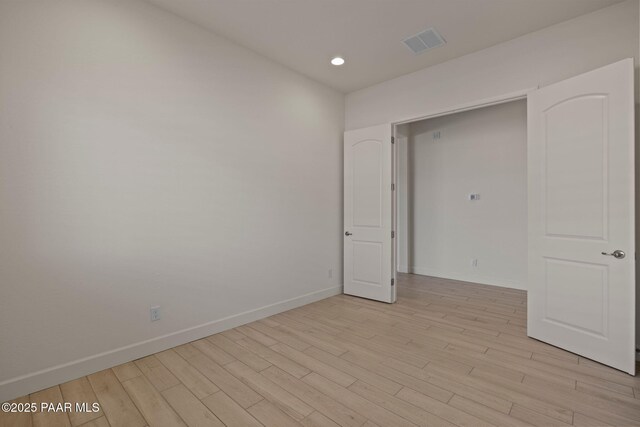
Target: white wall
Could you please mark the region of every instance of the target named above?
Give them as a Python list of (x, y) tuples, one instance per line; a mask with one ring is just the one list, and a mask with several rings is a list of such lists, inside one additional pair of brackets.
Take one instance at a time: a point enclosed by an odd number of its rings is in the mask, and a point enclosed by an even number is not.
[[(399, 228), (408, 230), (398, 234), (408, 236), (408, 255), (405, 260), (408, 271), (419, 274), (525, 289), (527, 270), (527, 199), (526, 150), (527, 144), (526, 101), (519, 101), (413, 123), (408, 141), (408, 186), (399, 187), (401, 200), (408, 199), (408, 214), (406, 218), (400, 217)], [(480, 201), (470, 201), (468, 197), (470, 193), (480, 193)], [(434, 139), (434, 132), (440, 133), (440, 139)], [(472, 266), (472, 259), (477, 259), (477, 267)], [(400, 167), (400, 176), (406, 175)]]
[(416, 118), (457, 106), (555, 82), (628, 57), (638, 57), (639, 49), (638, 26), (638, 0), (629, 0), (624, 2), (471, 54), (348, 94), (346, 100), (346, 129), (354, 129), (379, 124)]
[[(234, 325), (341, 291), (342, 136), (344, 124), (344, 96), (142, 1), (93, 0), (0, 1), (0, 333), (0, 401), (215, 332)], [(148, 307), (160, 304), (163, 318), (151, 324)]]
[(396, 164), (397, 171), (395, 187), (397, 196), (395, 210), (396, 215), (395, 220), (395, 226), (397, 233), (396, 261), (397, 271), (404, 273), (408, 273), (409, 235), (408, 236), (409, 201), (409, 190), (410, 192), (408, 171), (409, 167), (408, 152), (409, 137), (411, 136), (411, 123), (396, 125), (394, 131), (395, 136), (396, 152), (397, 159)]

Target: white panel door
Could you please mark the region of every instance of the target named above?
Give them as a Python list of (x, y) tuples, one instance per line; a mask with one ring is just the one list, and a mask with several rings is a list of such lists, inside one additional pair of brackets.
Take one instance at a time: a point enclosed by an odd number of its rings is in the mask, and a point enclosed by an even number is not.
[(528, 159), (529, 193), (529, 250), (528, 335), (634, 375), (635, 366), (634, 125), (634, 93), (633, 60), (628, 59), (535, 91), (528, 97), (529, 131)]
[(344, 293), (357, 296), (390, 303), (395, 301), (395, 287), (391, 284), (394, 277), (392, 266), (392, 194), (391, 190), (392, 178), (392, 132), (391, 125), (383, 125), (374, 127), (345, 132), (344, 159)]

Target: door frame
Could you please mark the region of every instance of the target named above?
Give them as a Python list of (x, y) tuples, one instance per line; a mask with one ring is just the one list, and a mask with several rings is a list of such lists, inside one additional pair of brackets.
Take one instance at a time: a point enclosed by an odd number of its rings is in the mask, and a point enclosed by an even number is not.
[[(488, 98), (473, 101), (458, 105), (443, 108), (427, 112), (423, 114), (391, 123), (393, 137), (397, 142), (398, 138), (397, 126), (406, 124), (479, 109), (521, 100), (526, 100), (530, 93), (540, 88), (540, 86), (536, 86)], [(392, 228), (395, 232), (396, 238), (392, 240), (392, 264), (393, 268), (392, 275), (397, 283), (397, 274), (399, 267), (399, 240), (398, 219), (400, 216), (400, 205), (398, 195), (398, 189), (400, 165), (400, 157), (398, 149), (398, 144), (394, 143), (392, 147), (392, 181), (395, 186), (392, 195)], [(527, 249), (528, 247), (528, 232), (527, 234)]]

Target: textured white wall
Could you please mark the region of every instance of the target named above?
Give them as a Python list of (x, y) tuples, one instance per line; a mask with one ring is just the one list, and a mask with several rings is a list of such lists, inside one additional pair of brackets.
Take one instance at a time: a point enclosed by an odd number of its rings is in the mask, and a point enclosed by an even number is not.
[[(404, 260), (409, 271), (419, 274), (525, 289), (527, 272), (527, 164), (526, 101), (518, 101), (458, 114), (412, 123), (408, 144), (408, 186), (399, 186), (399, 200), (408, 200), (408, 216), (400, 216), (399, 237), (407, 236), (408, 255)], [(480, 200), (471, 202), (468, 198), (469, 193), (480, 193)], [(433, 132), (439, 132), (441, 139), (434, 139)], [(477, 267), (472, 266), (472, 259), (477, 259)], [(400, 176), (405, 176), (401, 166)]]
[[(0, 299), (0, 402), (14, 393), (100, 368), (125, 356), (121, 352), (73, 371), (62, 365), (143, 342), (142, 348), (124, 350), (129, 356), (198, 335), (198, 331), (149, 344), (149, 340), (301, 296), (339, 291), (342, 277), (342, 137), (344, 125), (344, 96), (147, 3), (138, 1), (64, 0), (0, 1)], [(57, 367), (62, 373), (30, 382), (30, 373)], [(162, 321), (149, 322), (149, 306), (161, 305)]]
[(426, 116), (433, 112), (443, 111), (457, 106), (551, 83), (630, 57), (637, 57), (639, 52), (638, 23), (638, 0), (629, 0), (624, 2), (465, 56), (348, 94), (346, 100), (346, 128), (351, 129)]

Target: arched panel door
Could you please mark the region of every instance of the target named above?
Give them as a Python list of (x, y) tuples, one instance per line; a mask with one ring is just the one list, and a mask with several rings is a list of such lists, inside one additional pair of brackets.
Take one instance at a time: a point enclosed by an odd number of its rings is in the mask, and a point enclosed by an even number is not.
[(392, 159), (391, 124), (345, 132), (344, 167), (344, 293), (352, 295), (390, 303), (395, 301), (394, 273), (392, 267), (392, 194), (391, 190), (392, 178)]
[(634, 190), (634, 99), (633, 60), (629, 59), (537, 90), (528, 97), (529, 131), (528, 160), (529, 192), (529, 249), (528, 332), (530, 336), (632, 374), (635, 370), (635, 263)]

